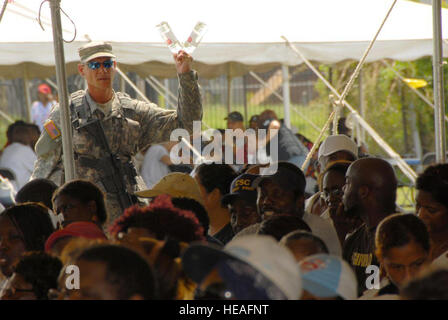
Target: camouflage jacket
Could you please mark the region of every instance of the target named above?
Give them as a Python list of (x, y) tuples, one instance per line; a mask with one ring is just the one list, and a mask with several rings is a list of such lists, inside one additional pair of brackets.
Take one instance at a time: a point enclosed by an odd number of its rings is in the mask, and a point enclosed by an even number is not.
[[(160, 108), (154, 104), (132, 99), (128, 95), (121, 93), (114, 93), (114, 97), (108, 104), (110, 109), (105, 111), (95, 103), (85, 91), (79, 91), (72, 94), (71, 99), (84, 94), (94, 117), (100, 118), (112, 153), (118, 155), (123, 163), (130, 161), (137, 152), (151, 144), (169, 141), (171, 132), (177, 128), (185, 128), (191, 133), (193, 129), (193, 121), (200, 121), (202, 117), (202, 106), (196, 71), (192, 71), (188, 73), (178, 75), (180, 84), (177, 110), (168, 110)], [(47, 130), (44, 130), (37, 143), (35, 149), (38, 156), (31, 179), (38, 178), (49, 178), (59, 185), (63, 184), (64, 180), (62, 161), (62, 144), (61, 137), (51, 137)], [(101, 173), (90, 167), (83, 166), (78, 159), (82, 157), (87, 157), (93, 160), (102, 158), (104, 152), (94, 143), (94, 139), (86, 132), (72, 129), (75, 160), (75, 168), (76, 177), (90, 180), (96, 183), (105, 191), (101, 183)], [(47, 121), (53, 121), (56, 128), (61, 128), (60, 110), (59, 105), (55, 105)], [(146, 188), (142, 180), (138, 175), (136, 185), (129, 182), (127, 186), (130, 193)]]

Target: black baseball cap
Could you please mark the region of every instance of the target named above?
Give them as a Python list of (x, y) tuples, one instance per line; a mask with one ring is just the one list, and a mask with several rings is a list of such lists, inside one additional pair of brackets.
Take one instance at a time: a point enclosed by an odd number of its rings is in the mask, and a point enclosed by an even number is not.
[(258, 175), (257, 179), (254, 182), (254, 186), (257, 187), (264, 181), (271, 180), (283, 187), (289, 189), (298, 191), (303, 195), (305, 190), (306, 185), (306, 181), (305, 176), (300, 168), (293, 164), (285, 161), (281, 161), (277, 163), (278, 167), (276, 172), (270, 175)]
[(233, 122), (244, 122), (242, 114), (239, 112), (235, 111), (228, 114), (228, 116), (223, 120), (229, 120)]
[(230, 189), (230, 193), (225, 195), (221, 199), (221, 204), (226, 207), (230, 203), (237, 198), (242, 198), (246, 200), (255, 202), (257, 198), (257, 191), (254, 182), (259, 176), (251, 174), (242, 174), (233, 180)]

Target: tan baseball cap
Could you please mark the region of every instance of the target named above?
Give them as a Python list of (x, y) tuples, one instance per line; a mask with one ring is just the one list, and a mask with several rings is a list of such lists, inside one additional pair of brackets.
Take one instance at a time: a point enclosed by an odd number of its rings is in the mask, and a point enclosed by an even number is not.
[(111, 44), (104, 42), (89, 42), (89, 43), (77, 49), (80, 57), (81, 62), (84, 63), (89, 61), (95, 58), (102, 57), (107, 57), (116, 58), (112, 51), (112, 47)]
[(185, 173), (174, 172), (167, 175), (161, 179), (158, 183), (153, 186), (153, 188), (137, 192), (134, 194), (139, 197), (148, 198), (155, 197), (163, 194), (167, 194), (173, 197), (182, 197), (191, 199), (195, 200), (201, 204), (203, 204), (203, 201), (200, 189), (195, 179), (189, 175)]

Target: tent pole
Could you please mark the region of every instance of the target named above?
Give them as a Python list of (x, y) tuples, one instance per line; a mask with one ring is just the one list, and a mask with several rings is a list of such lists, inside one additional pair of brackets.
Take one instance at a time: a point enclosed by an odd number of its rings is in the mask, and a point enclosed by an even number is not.
[(248, 123), (248, 111), (247, 104), (246, 89), (247, 91), (246, 84), (246, 75), (243, 75), (242, 79), (243, 83), (243, 96), (244, 114), (244, 120), (245, 118), (247, 125)]
[(444, 88), (442, 52), (442, 41), (441, 18), (441, 0), (432, 0), (433, 14), (433, 51), (434, 49), (433, 57), (434, 101), (435, 110), (434, 114), (435, 132), (435, 145), (436, 161), (439, 163), (445, 163), (446, 159), (446, 137), (444, 117), (445, 116), (444, 95)]
[(50, 78), (46, 78), (45, 80), (53, 89), (58, 90), (57, 84), (54, 83)]
[(150, 103), (149, 99), (142, 93), (139, 89), (125, 74), (121, 69), (117, 67), (116, 69), (119, 74), (136, 92), (145, 102)]
[[(154, 77), (152, 76), (148, 76), (150, 77), (145, 78), (146, 83), (147, 83), (158, 93), (163, 96), (164, 94), (162, 90), (164, 88), (160, 82)], [(172, 98), (171, 102), (174, 110), (175, 108), (176, 110), (177, 103), (177, 99), (171, 91), (168, 90), (164, 93), (168, 95), (167, 96)], [(209, 129), (211, 128), (203, 119), (201, 123)]]
[(26, 111), (27, 121), (30, 122), (32, 121), (31, 110), (32, 103), (30, 95), (30, 89), (28, 77), (26, 71), (25, 71), (23, 80), (24, 82), (24, 91), (26, 103)]
[(126, 83), (123, 77), (120, 77), (120, 91), (124, 93), (125, 93), (126, 89)]
[(231, 82), (232, 80), (230, 74), (228, 74), (227, 77), (227, 110), (229, 114), (231, 111)]
[[(359, 74), (358, 80), (359, 84), (359, 97), (360, 113), (361, 117), (365, 118), (365, 91), (363, 85), (363, 70), (361, 70)], [(360, 128), (360, 135), (358, 136), (359, 142), (359, 143), (363, 143), (365, 140), (365, 132), (364, 128)]]
[(289, 67), (286, 65), (282, 65), (283, 85), (283, 92), (284, 112), (284, 123), (287, 128), (291, 128), (290, 113), (290, 92), (289, 71)]
[[(435, 110), (435, 108), (434, 104), (419, 91), (415, 88), (410, 85), (406, 82), (404, 77), (386, 61), (384, 60), (383, 59), (382, 63), (393, 71), (400, 80), (407, 85), (408, 89), (409, 88), (423, 100), (424, 102)], [(444, 114), (444, 118), (447, 123), (448, 121), (448, 116)]]
[[(148, 77), (152, 80), (154, 84), (159, 86), (160, 89), (163, 89), (167, 97), (172, 99), (171, 103), (175, 102), (174, 103), (175, 106), (177, 104), (177, 100), (178, 98), (170, 91), (168, 86), (164, 85), (162, 85), (160, 81), (155, 77), (154, 76), (150, 76)], [(167, 78), (166, 80), (168, 80)]]
[(407, 111), (407, 107), (404, 94), (404, 87), (402, 83), (399, 83), (398, 89), (399, 89), (400, 98), (402, 114), (403, 132), (403, 140), (405, 148), (405, 153), (408, 153), (410, 148), (409, 149), (408, 134), (408, 126), (407, 121), (408, 123), (407, 116), (408, 112)]
[(59, 100), (61, 115), (62, 144), (63, 150), (63, 162), (66, 182), (73, 180), (75, 177), (75, 169), (73, 149), (72, 133), (70, 119), (70, 114), (68, 100), (68, 91), (66, 74), (64, 53), (60, 12), (60, 0), (50, 0), (51, 15), (52, 23), (54, 47), (56, 66), (56, 73), (58, 86)]
[(0, 117), (2, 117), (7, 121), (10, 123), (13, 123), (14, 121), (11, 117), (2, 110), (0, 108)]
[[(154, 76), (150, 76), (146, 78), (146, 82), (152, 86), (160, 95), (165, 96), (166, 104), (170, 105), (172, 109), (176, 109), (178, 98), (169, 90), (169, 86), (165, 85), (161, 85), (163, 84)], [(159, 90), (156, 89), (159, 88)], [(164, 79), (167, 80), (169, 79)]]
[(146, 79), (145, 77), (145, 81), (160, 95), (163, 96), (164, 94), (158, 87), (155, 83), (153, 83), (151, 78), (147, 77)]
[[(328, 79), (329, 83), (333, 85), (333, 68), (330, 64), (328, 72)], [(332, 112), (333, 106), (331, 102), (332, 101), (329, 101), (328, 108), (328, 114), (329, 116)], [(330, 91), (331, 93), (331, 90)]]
[(144, 79), (142, 78), (137, 74), (136, 82), (135, 83), (136, 85), (139, 89), (145, 96), (146, 98), (146, 85)]
[[(249, 71), (249, 74), (261, 84), (266, 88), (268, 88), (272, 93), (274, 95), (282, 102), (284, 101), (284, 98), (277, 92), (267, 83), (256, 74), (252, 71)], [(312, 126), (312, 128), (316, 130), (318, 132), (320, 132), (320, 128), (315, 124), (301, 112), (297, 110), (299, 109), (293, 107), (292, 110), (295, 112)]]
[(173, 107), (175, 110), (177, 103), (177, 99), (171, 92), (167, 92), (164, 90), (165, 88), (155, 77), (151, 76), (145, 78), (145, 80), (159, 95), (167, 97), (171, 99), (173, 99), (168, 101)]
[(171, 109), (170, 101), (169, 90), (169, 79), (167, 78), (165, 79), (164, 80), (165, 98), (165, 108), (167, 109)]
[(299, 50), (298, 48), (293, 45), (289, 43), (291, 48), (316, 75), (320, 79), (324, 82), (324, 83), (330, 90), (341, 102), (345, 106), (350, 110), (359, 123), (370, 135), (378, 144), (391, 158), (395, 160), (398, 166), (407, 177), (414, 183), (415, 183), (417, 176), (415, 172), (401, 157), (398, 153), (387, 144), (381, 137), (360, 115), (345, 99), (340, 99), (343, 97), (313, 65)]
[(409, 105), (409, 109), (411, 128), (413, 139), (415, 149), (416, 157), (420, 160), (419, 169), (423, 168), (422, 167), (421, 162), (422, 164), (423, 152), (421, 142), (420, 135), (417, 124), (417, 118), (414, 104), (411, 102)]
[(6, 11), (7, 6), (9, 2), (9, 0), (4, 0), (4, 1), (0, 14), (0, 23), (2, 19), (5, 11)]

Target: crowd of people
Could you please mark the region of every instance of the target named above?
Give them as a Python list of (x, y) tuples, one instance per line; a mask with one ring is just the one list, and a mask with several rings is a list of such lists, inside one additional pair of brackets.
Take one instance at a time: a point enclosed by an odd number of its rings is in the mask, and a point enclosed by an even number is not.
[[(196, 73), (191, 68), (191, 56), (182, 51), (174, 55), (180, 86), (178, 110), (165, 110), (113, 91), (112, 83), (117, 61), (109, 43), (90, 43), (80, 48), (79, 72), (86, 79), (88, 89), (71, 94), (71, 115), (77, 178), (65, 182), (62, 158), (59, 105), (54, 105), (42, 127), (21, 122), (11, 124), (0, 161), (13, 175), (3, 172), (2, 183), (15, 180), (14, 192), (0, 209), (0, 300), (89, 299), (106, 300), (309, 300), (448, 299), (448, 164), (433, 164), (418, 175), (415, 212), (405, 214), (397, 203), (397, 177), (389, 161), (369, 155), (346, 134), (331, 135), (324, 140), (305, 171), (301, 168), (312, 145), (306, 138), (291, 131), (272, 110), (266, 110), (248, 121), (248, 128), (269, 130), (264, 149), (277, 138), (276, 170), (267, 174), (263, 172), (267, 164), (248, 151), (247, 142), (242, 146), (233, 145), (233, 141), (224, 141), (245, 161), (241, 163), (205, 162), (179, 167), (173, 163), (169, 153), (174, 143), (167, 142), (171, 131), (180, 127), (192, 131), (192, 122), (203, 118)], [(9, 152), (17, 156), (11, 165), (26, 161), (33, 162), (25, 177), (19, 177), (16, 167), (5, 165)], [(234, 111), (227, 116), (227, 129), (247, 130), (242, 115)], [(35, 155), (31, 157), (8, 149), (14, 145)], [(140, 150), (142, 164), (132, 164)]]
[[(59, 186), (49, 179), (33, 179), (18, 190), (12, 204), (5, 203), (6, 208), (0, 215), (0, 241), (1, 299), (112, 299), (221, 300), (272, 299), (307, 300), (448, 299), (448, 204), (445, 196), (448, 191), (448, 164), (431, 165), (417, 178), (416, 213), (404, 213), (396, 203), (397, 182), (394, 170), (387, 161), (374, 157), (359, 158), (357, 145), (345, 135), (333, 135), (324, 140), (319, 149), (316, 167), (319, 192), (307, 197), (305, 175), (297, 165), (287, 161), (279, 161), (277, 171), (270, 175), (259, 174), (264, 165), (250, 163), (237, 171), (229, 164), (203, 163), (195, 166), (191, 173), (169, 172), (151, 187), (135, 194), (149, 204), (136, 204), (124, 210), (123, 214), (111, 221), (107, 208), (107, 197), (94, 182), (78, 178)], [(80, 269), (78, 285), (70, 286), (73, 266)]]

